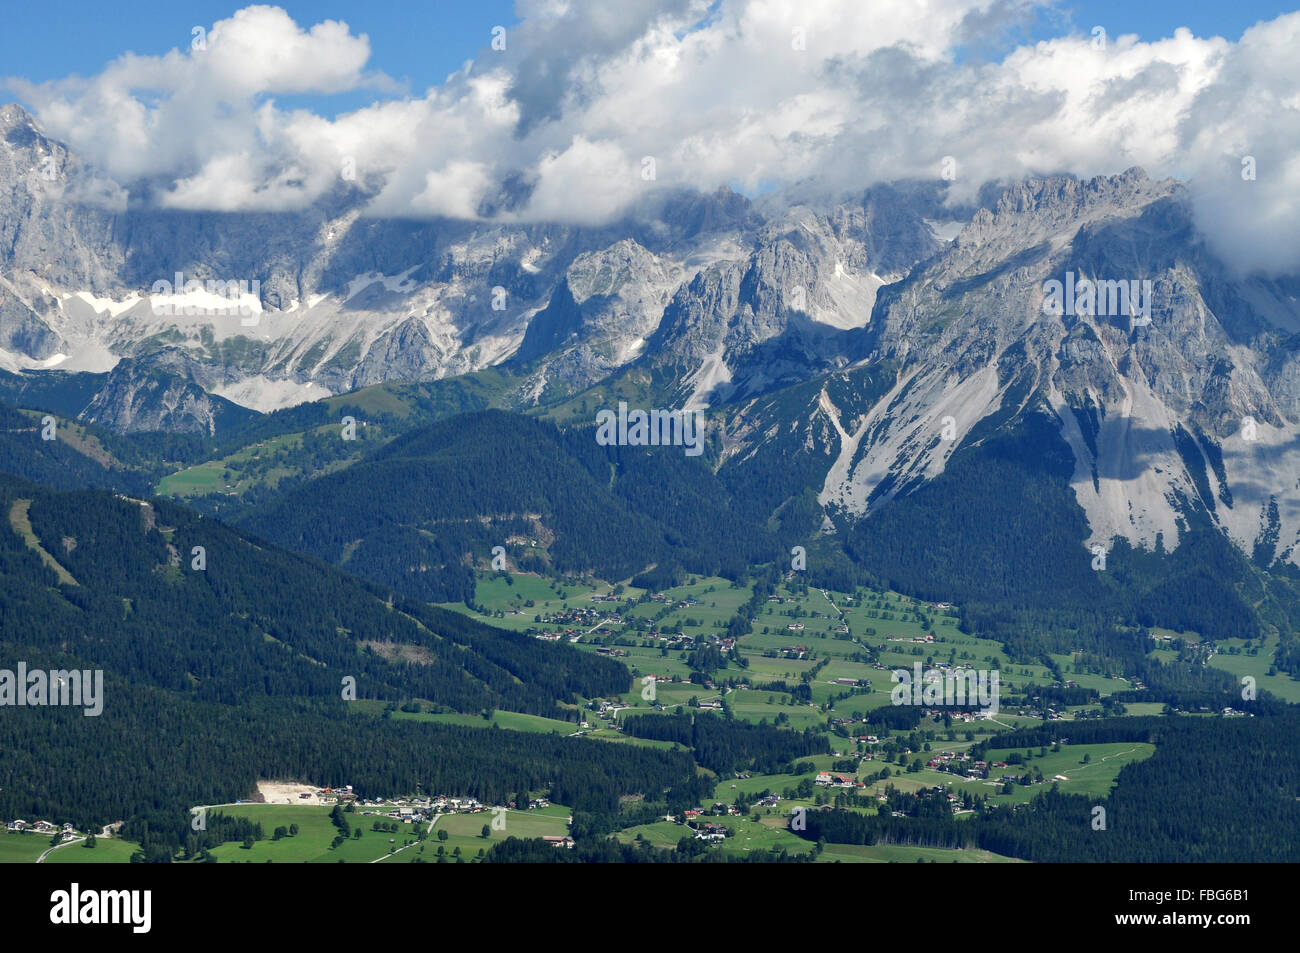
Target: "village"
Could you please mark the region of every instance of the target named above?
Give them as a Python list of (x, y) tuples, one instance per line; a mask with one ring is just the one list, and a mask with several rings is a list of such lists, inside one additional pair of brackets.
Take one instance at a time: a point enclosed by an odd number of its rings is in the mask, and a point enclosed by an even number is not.
[(430, 820), (441, 814), (475, 814), (508, 808), (516, 810), (533, 810), (551, 807), (547, 798), (531, 798), (527, 804), (517, 804), (512, 800), (502, 807), (488, 806), (472, 796), (450, 796), (446, 795), (367, 799), (358, 797), (354, 792), (352, 785), (343, 785), (337, 788), (326, 786), (316, 790), (303, 792), (297, 796), (300, 801), (320, 806), (339, 805), (352, 805), (356, 812), (366, 816), (385, 817), (401, 822), (412, 823)]
[[(567, 607), (544, 614), (534, 615), (534, 622), (539, 625), (554, 626), (552, 630), (530, 628), (523, 630), (539, 640), (554, 642), (562, 641), (579, 642), (582, 638), (605, 626), (623, 626), (628, 634), (657, 641), (667, 648), (675, 650), (689, 650), (700, 644), (713, 644), (728, 652), (734, 647), (735, 639), (717, 634), (705, 636), (692, 636), (680, 631), (662, 631), (650, 620), (629, 616), (617, 609)], [(671, 599), (662, 593), (651, 593), (645, 601), (662, 606), (665, 610), (687, 610), (701, 603), (693, 597), (677, 600)], [(595, 604), (617, 604), (621, 602), (630, 607), (636, 603), (612, 595), (596, 593), (588, 597)], [(618, 650), (608, 649), (596, 649), (601, 654), (616, 655)], [(520, 614), (520, 610), (515, 609), (512, 614)]]
[(22, 819), (17, 819), (6, 822), (6, 829), (7, 833), (22, 834), (28, 833), (52, 837), (58, 834), (62, 840), (70, 840), (80, 837), (85, 836), (83, 832), (76, 830), (72, 824), (66, 822), (60, 826), (45, 820), (39, 820), (30, 823)]

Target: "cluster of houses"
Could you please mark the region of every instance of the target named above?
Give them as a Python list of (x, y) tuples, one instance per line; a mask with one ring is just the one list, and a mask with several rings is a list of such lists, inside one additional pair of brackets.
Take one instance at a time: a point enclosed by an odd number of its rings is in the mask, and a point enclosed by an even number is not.
[(539, 616), (540, 621), (545, 624), (556, 625), (567, 625), (590, 626), (600, 622), (619, 623), (623, 621), (621, 616), (616, 613), (610, 614), (604, 613), (588, 608), (564, 608), (543, 616)]
[[(848, 727), (856, 723), (866, 723), (868, 719), (865, 716), (856, 718), (852, 717), (835, 716), (831, 716), (830, 721), (831, 726)], [(869, 738), (871, 743), (875, 743), (878, 739), (873, 735), (869, 736), (860, 736), (857, 740), (864, 740)], [(871, 682), (867, 679), (867, 685), (870, 686)]]
[(657, 630), (652, 630), (645, 635), (655, 640), (664, 643), (664, 646), (672, 650), (689, 650), (694, 647), (696, 640), (694, 636), (679, 632), (661, 632)]
[[(692, 831), (697, 839), (712, 842), (722, 841), (729, 836), (729, 832), (725, 826), (707, 821), (705, 812), (699, 809), (690, 809), (683, 812), (684, 825)], [(733, 805), (724, 805), (716, 802), (713, 806), (712, 815), (719, 815), (738, 816), (741, 812)]]
[(698, 605), (700, 601), (692, 597), (688, 597), (683, 600), (671, 600), (665, 593), (655, 593), (650, 596), (650, 601), (662, 604), (672, 604), (674, 608), (685, 609)]
[[(604, 625), (646, 625), (648, 620), (627, 617), (616, 609), (612, 611), (598, 607), (567, 607), (536, 617), (540, 624), (558, 627), (553, 630), (525, 629), (526, 633), (540, 640), (550, 642), (577, 642), (594, 629)], [(661, 642), (668, 648), (678, 650), (690, 650), (702, 641), (717, 644), (726, 652), (734, 648), (735, 639), (715, 633), (709, 636), (691, 636), (678, 631), (662, 631), (652, 625), (647, 631), (629, 631), (628, 634), (638, 638), (647, 638)], [(650, 601), (679, 609), (688, 609), (701, 603), (693, 597), (675, 601), (661, 592), (649, 596)], [(593, 594), (588, 597), (593, 603), (602, 604), (626, 602), (630, 605), (631, 601), (609, 594)], [(605, 647), (596, 649), (599, 654), (619, 656), (626, 655), (626, 651)]]
[[(386, 817), (406, 823), (412, 823), (428, 819), (435, 814), (446, 813), (479, 813), (488, 809), (474, 797), (449, 797), (445, 795), (391, 799), (359, 799), (353, 792), (350, 784), (339, 788), (322, 787), (315, 794), (305, 793), (299, 795), (300, 799), (331, 799), (341, 803), (354, 803), (363, 815)], [(544, 807), (550, 804), (544, 799), (534, 799), (529, 807)]]
[[(358, 802), (362, 816), (385, 817), (404, 823), (420, 823), (442, 814), (476, 814), (488, 811), (489, 807), (473, 797), (451, 797), (440, 795), (435, 797), (415, 797), (390, 801), (364, 800)], [(511, 800), (506, 806), (518, 810), (532, 810), (550, 807), (551, 802), (545, 798), (530, 798), (526, 805)], [(546, 842), (561, 846), (573, 847), (572, 839), (567, 837), (545, 837)]]
[(308, 799), (313, 798), (328, 800), (334, 800), (344, 803), (357, 800), (351, 785), (343, 785), (336, 788), (327, 786), (318, 789), (315, 793), (304, 793), (299, 795), (300, 799)]
[(1008, 768), (1007, 762), (999, 761), (990, 763), (982, 760), (972, 760), (967, 752), (956, 753), (949, 751), (944, 751), (930, 759), (927, 763), (928, 767), (937, 770), (945, 770), (962, 775), (970, 780), (987, 780), (991, 768)]
[(727, 837), (729, 832), (724, 826), (708, 822), (705, 822), (694, 825), (686, 825), (694, 830), (697, 839), (708, 841), (718, 841), (723, 840)]
[(428, 808), (398, 807), (394, 806), (387, 810), (362, 809), (360, 813), (365, 816), (386, 817), (407, 824), (419, 823), (429, 819), (434, 814), (439, 813)]
[[(987, 713), (983, 710), (967, 711), (950, 708), (921, 708), (922, 717), (928, 717), (940, 720), (948, 716), (952, 722), (970, 723), (985, 718)], [(1019, 714), (1024, 714), (1022, 709)]]
[[(663, 643), (663, 647), (674, 650), (689, 651), (701, 644), (715, 645), (724, 653), (733, 651), (736, 646), (736, 638), (715, 633), (707, 635), (695, 636), (679, 632), (664, 632), (657, 629), (642, 632), (627, 632), (630, 637), (638, 639), (650, 639)], [(595, 650), (597, 654), (620, 657), (628, 655), (626, 649), (599, 645)], [(543, 633), (534, 633), (535, 638), (551, 641), (558, 641), (564, 636), (560, 633)], [(578, 641), (583, 633), (575, 633), (569, 641)], [(567, 635), (574, 630), (566, 630)]]
[(865, 787), (865, 783), (859, 780), (855, 776), (821, 771), (815, 779), (814, 784), (824, 787), (845, 788), (852, 789)]
[(598, 718), (605, 721), (609, 721), (616, 726), (618, 712), (626, 709), (630, 706), (617, 702), (612, 702), (603, 699), (599, 699), (592, 702), (590, 706), (591, 710), (595, 711)]
[(634, 634), (639, 638), (649, 638), (664, 643), (667, 648), (677, 650), (691, 650), (698, 644), (713, 644), (725, 652), (730, 651), (735, 647), (735, 638), (714, 633), (706, 635), (695, 636), (679, 632), (663, 632), (656, 629), (652, 629), (647, 632)]
[(20, 818), (6, 822), (6, 830), (11, 833), (23, 833), (28, 832), (42, 835), (51, 836), (60, 832), (65, 836), (76, 836), (77, 832), (71, 823), (65, 823), (60, 827), (51, 822), (43, 820), (29, 822)]

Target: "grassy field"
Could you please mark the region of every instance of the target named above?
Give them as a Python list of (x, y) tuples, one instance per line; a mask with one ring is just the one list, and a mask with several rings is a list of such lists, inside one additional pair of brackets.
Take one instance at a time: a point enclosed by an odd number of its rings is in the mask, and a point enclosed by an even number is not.
[[(162, 478), (155, 489), (159, 495), (182, 498), (217, 493), (239, 495), (254, 487), (275, 487), (283, 478), (307, 473), (308, 458), (300, 452), (304, 443), (304, 433), (292, 433), (269, 438), (242, 448), (225, 456), (186, 468)], [(338, 457), (330, 460), (318, 469), (311, 469), (311, 473), (319, 475), (345, 468), (379, 445), (393, 434), (384, 434), (378, 425), (357, 428), (355, 441), (341, 441), (339, 424), (328, 424), (309, 432), (316, 436), (339, 441)]]
[(9, 522), (14, 531), (21, 537), (28, 548), (35, 552), (46, 566), (56, 573), (60, 584), (76, 586), (77, 582), (67, 570), (45, 549), (36, 535), (30, 522), (29, 515), (32, 500), (20, 499), (15, 501), (9, 512)]
[(583, 732), (584, 737), (614, 743), (631, 744), (641, 746), (659, 748), (663, 750), (684, 750), (676, 742), (634, 737), (623, 732), (609, 728), (596, 728)]
[[(501, 812), (489, 811), (441, 816), (436, 821), (431, 836), (422, 843), (384, 859), (384, 863), (412, 863), (418, 859), (427, 862), (437, 862), (439, 847), (443, 849), (446, 862), (456, 862), (458, 848), (462, 862), (472, 862), (493, 843), (510, 837), (525, 838), (567, 835), (570, 810), (565, 807), (553, 805), (548, 808), (525, 811), (505, 810)], [(446, 831), (447, 840), (439, 840), (438, 831)], [(488, 827), (489, 837), (481, 836), (484, 825)]]
[(662, 821), (654, 823), (636, 826), (620, 831), (615, 835), (618, 840), (625, 843), (631, 843), (636, 841), (638, 835), (652, 846), (660, 849), (675, 848), (680, 839), (689, 833), (684, 826), (671, 821)]
[(495, 711), (490, 721), (475, 715), (447, 713), (410, 713), (397, 710), (392, 714), (393, 720), (410, 720), (449, 724), (456, 724), (471, 727), (485, 727), (492, 725), (507, 729), (539, 733), (558, 733), (564, 735), (571, 734), (579, 730), (579, 726), (575, 723), (515, 712)]
[[(854, 593), (810, 589), (796, 582), (782, 583), (755, 618), (751, 632), (737, 641), (737, 651), (746, 663), (743, 672), (733, 663), (718, 674), (760, 683), (807, 681), (812, 704), (787, 692), (767, 688), (724, 690), (691, 682), (690, 650), (650, 636), (649, 628), (699, 637), (720, 632), (753, 591), (720, 578), (697, 578), (642, 601), (647, 594), (629, 587), (619, 591), (619, 603), (593, 602), (591, 596), (611, 593), (611, 585), (594, 580), (555, 580), (527, 574), (482, 574), (474, 600), (487, 608), (491, 623), (522, 631), (560, 631), (581, 651), (613, 652), (633, 674), (628, 690), (613, 700), (630, 707), (616, 716), (620, 721), (630, 714), (685, 711), (703, 703), (724, 701), (733, 716), (751, 722), (779, 723), (798, 730), (824, 728), (832, 716), (859, 720), (892, 701), (893, 669), (944, 664), (998, 671), (1002, 691), (1008, 694), (1055, 681), (1051, 670), (1039, 662), (1014, 662), (997, 642), (959, 631), (957, 609), (933, 605), (895, 593), (861, 589)], [(953, 723), (958, 730), (982, 738), (1010, 728), (1038, 724), (1038, 713), (1002, 709), (994, 722)], [(1053, 661), (1076, 683), (1105, 695), (1129, 687), (1125, 680), (1077, 671), (1073, 656), (1057, 655)], [(623, 622), (546, 624), (536, 621), (568, 608), (621, 613)], [(586, 715), (598, 738), (618, 739), (595, 715)], [(857, 745), (847, 739), (832, 741), (835, 748), (850, 753)], [(461, 603), (446, 608), (485, 618)], [(651, 696), (643, 679), (652, 674), (657, 679)], [(540, 720), (534, 727), (546, 731), (550, 726)], [(460, 716), (435, 716), (449, 721)]]
[[(373, 830), (374, 822), (391, 823), (393, 819), (364, 812), (378, 808), (360, 808), (346, 815), (353, 831), (361, 830), (361, 838), (351, 837), (336, 848), (330, 846), (339, 831), (328, 818), (332, 807), (246, 804), (211, 808), (213, 812), (245, 817), (261, 823), (267, 837), (247, 849), (240, 843), (228, 842), (211, 851), (219, 862), (336, 863), (342, 861), (350, 863), (384, 862), (388, 863), (435, 862), (439, 845), (443, 847), (447, 862), (455, 862), (454, 849), (460, 848), (463, 860), (470, 863), (493, 842), (509, 837), (532, 838), (546, 835), (567, 836), (570, 810), (562, 805), (528, 811), (505, 810), (499, 814), (492, 811), (438, 816), (431, 833), (421, 842), (418, 836), (429, 824), (399, 824), (398, 833)], [(276, 827), (298, 824), (299, 834), (276, 841), (269, 839)], [(480, 837), (483, 826), (489, 826), (489, 838)], [(446, 841), (437, 837), (440, 830), (447, 832)]]
[[(1300, 703), (1300, 681), (1284, 673), (1269, 675), (1268, 670), (1272, 666), (1277, 643), (1277, 636), (1268, 636), (1264, 645), (1255, 655), (1245, 654), (1246, 640), (1232, 639), (1218, 643), (1218, 649), (1208, 662), (1210, 666), (1226, 671), (1235, 676), (1240, 684), (1242, 676), (1255, 677), (1257, 690), (1270, 692), (1289, 703)], [(1236, 649), (1240, 654), (1228, 654), (1227, 649)]]
[[(915, 863), (919, 861), (943, 863), (1020, 863), (1016, 859), (979, 849), (951, 849), (885, 845), (862, 846), (858, 845), (826, 844), (817, 863)], [(733, 833), (714, 849), (733, 855), (786, 850), (791, 856), (803, 856), (813, 852), (813, 845), (788, 830), (788, 817), (775, 816), (756, 822), (746, 818), (730, 817), (715, 820)], [(635, 842), (638, 836), (657, 849), (675, 849), (680, 839), (692, 833), (684, 826), (668, 820), (626, 829), (618, 833), (616, 838), (625, 843)]]
[[(262, 824), (266, 837), (246, 850), (241, 843), (227, 842), (211, 851), (219, 862), (272, 862), (285, 863), (321, 862), (369, 862), (385, 856), (393, 842), (399, 847), (415, 839), (414, 825), (402, 825), (398, 834), (380, 833), (370, 829), (373, 818), (367, 818), (358, 812), (347, 815), (352, 828), (364, 831), (360, 839), (350, 839), (334, 850), (329, 846), (338, 832), (328, 817), (332, 808), (319, 806), (245, 804), (212, 808), (211, 812), (246, 818)], [(299, 834), (276, 841), (270, 839), (276, 827), (299, 825)]]
[(94, 848), (86, 848), (84, 842), (70, 845), (56, 850), (47, 857), (44, 863), (69, 863), (74, 864), (97, 863), (129, 863), (131, 855), (139, 849), (139, 844), (113, 838), (111, 839), (98, 839)]
[(784, 705), (780, 703), (791, 697), (779, 692), (743, 690), (732, 691), (727, 699), (736, 717), (756, 722), (766, 719), (770, 724), (780, 712), (786, 715), (790, 727), (800, 730), (812, 727), (825, 726), (828, 715), (817, 708), (804, 705)]
[[(898, 773), (886, 780), (878, 781), (869, 790), (881, 793), (890, 783), (899, 790), (908, 791), (940, 785), (954, 792), (965, 791), (987, 797), (991, 803), (1027, 803), (1057, 783), (1062, 793), (1106, 797), (1124, 765), (1149, 758), (1155, 751), (1154, 745), (1143, 743), (1114, 743), (1086, 745), (1064, 745), (1058, 753), (1049, 748), (1046, 755), (1040, 757), (1038, 749), (1013, 749), (1026, 759), (1024, 764), (990, 769), (988, 780), (967, 780), (950, 773), (926, 768), (914, 773)], [(1044, 782), (1026, 785), (1013, 784), (1010, 794), (1001, 794), (1001, 775), (1020, 775), (1036, 769), (1042, 772)], [(1012, 753), (1012, 749), (988, 751), (988, 761), (1005, 761)]]
[(1080, 687), (1087, 689), (1095, 689), (1102, 698), (1116, 692), (1129, 690), (1131, 686), (1127, 679), (1085, 672), (1073, 656), (1053, 653), (1050, 657), (1056, 662), (1066, 679), (1073, 681)]
[(874, 845), (870, 846), (835, 844), (827, 844), (818, 860), (819, 863), (912, 863), (922, 862), (945, 863), (1024, 863), (1020, 860), (980, 849), (954, 849), (915, 847), (896, 845)]
[(50, 836), (31, 833), (14, 833), (6, 832), (0, 835), (0, 863), (34, 863), (41, 853), (50, 847)]
[[(46, 858), (44, 863), (128, 863), (132, 854), (138, 849), (138, 844), (113, 838), (109, 839), (100, 838), (93, 849), (84, 847), (84, 842), (69, 843), (54, 850)], [(0, 837), (0, 863), (34, 863), (41, 854), (51, 847), (49, 836), (30, 833), (17, 834), (4, 832)]]
[[(796, 856), (810, 853), (814, 846), (786, 829), (788, 822), (783, 818), (773, 818), (767, 821), (755, 822), (747, 818), (728, 817), (711, 819), (730, 830), (731, 835), (712, 848), (731, 855), (742, 855), (758, 852), (785, 851)], [(616, 838), (625, 843), (634, 843), (639, 835), (656, 848), (674, 848), (683, 837), (695, 835), (685, 826), (667, 820), (629, 828), (617, 833)]]

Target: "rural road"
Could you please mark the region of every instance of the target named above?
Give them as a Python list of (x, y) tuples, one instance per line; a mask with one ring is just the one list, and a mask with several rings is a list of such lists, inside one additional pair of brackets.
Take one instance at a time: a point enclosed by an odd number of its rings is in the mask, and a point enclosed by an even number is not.
[[(415, 841), (400, 848), (390, 853), (384, 855), (368, 863), (378, 863), (395, 856), (408, 848), (420, 843), (420, 841)], [(431, 833), (437, 821), (442, 815), (435, 815), (430, 821), (426, 832)]]
[(818, 589), (817, 591), (821, 592), (827, 601), (840, 617), (842, 619), (844, 615), (843, 611), (838, 608), (835, 604), (830, 596), (828, 591), (824, 589)]
[[(75, 844), (84, 842), (87, 838), (83, 836), (59, 844), (51, 847), (43, 852), (34, 863), (40, 863), (44, 862), (47, 856), (55, 850)], [(111, 829), (112, 825), (106, 825), (101, 830), (98, 836), (99, 839), (107, 839), (111, 837)]]
[(1138, 749), (1135, 747), (1121, 752), (1116, 752), (1110, 755), (1105, 756), (1096, 761), (1091, 762), (1085, 765), (1081, 764), (1073, 768), (1068, 769), (1077, 772), (1089, 767), (1099, 765), (1113, 758), (1128, 754), (1135, 752)]
[(42, 853), (35, 862), (39, 864), (45, 861), (46, 857), (55, 850), (85, 841), (86, 837), (80, 837), (69, 841), (65, 841), (49, 848)]

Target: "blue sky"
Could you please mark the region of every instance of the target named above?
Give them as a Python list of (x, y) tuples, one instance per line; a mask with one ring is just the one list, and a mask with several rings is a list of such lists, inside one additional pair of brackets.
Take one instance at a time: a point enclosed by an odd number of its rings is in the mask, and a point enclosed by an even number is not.
[[(218, 0), (129, 0), (125, 3), (105, 3), (100, 0), (44, 0), (34, 3), (13, 4), (4, 12), (5, 30), (0, 36), (0, 77), (17, 76), (38, 82), (57, 79), (73, 74), (92, 75), (123, 52), (156, 55), (189, 45), (193, 26), (207, 26), (250, 4)], [(347, 22), (353, 34), (368, 34), (373, 54), (369, 66), (409, 85), (412, 95), (421, 95), (429, 86), (438, 84), (489, 43), (494, 25), (513, 26), (516, 22), (513, 0), (368, 0), (364, 3), (274, 0), (304, 28), (328, 18)], [(326, 114), (363, 105), (374, 96), (358, 93), (305, 103)]]
[(1198, 36), (1219, 35), (1235, 40), (1248, 27), (1261, 20), (1268, 20), (1296, 8), (1296, 3), (1281, 3), (1268, 0), (1240, 0), (1233, 2), (1202, 0), (1088, 0), (1084, 2), (1069, 2), (1058, 4), (1061, 13), (1085, 33), (1094, 25), (1103, 25), (1111, 36), (1134, 32), (1147, 41), (1170, 35), (1178, 26), (1187, 26)]
[[(15, 76), (39, 82), (76, 74), (90, 76), (125, 51), (156, 55), (188, 44), (192, 27), (225, 18), (245, 4), (206, 0), (135, 0), (122, 4), (83, 0), (45, 0), (8, 6), (4, 15), (6, 29), (0, 36), (0, 77)], [(368, 34), (372, 49), (370, 68), (383, 71), (419, 96), (486, 46), (493, 26), (516, 24), (513, 0), (369, 0), (363, 3), (282, 0), (279, 4), (303, 27), (329, 18), (346, 21), (354, 33)], [(1234, 40), (1253, 23), (1295, 9), (1298, 4), (1256, 0), (1237, 0), (1231, 3), (1192, 0), (1063, 0), (1034, 26), (1026, 38), (1039, 39), (1075, 29), (1087, 33), (1093, 25), (1103, 25), (1111, 37), (1134, 32), (1146, 41), (1170, 35), (1177, 26), (1187, 26), (1200, 36), (1218, 34)], [(328, 115), (362, 106), (375, 96), (359, 91), (325, 99), (309, 98), (300, 103)], [(17, 98), (10, 90), (3, 98)]]

